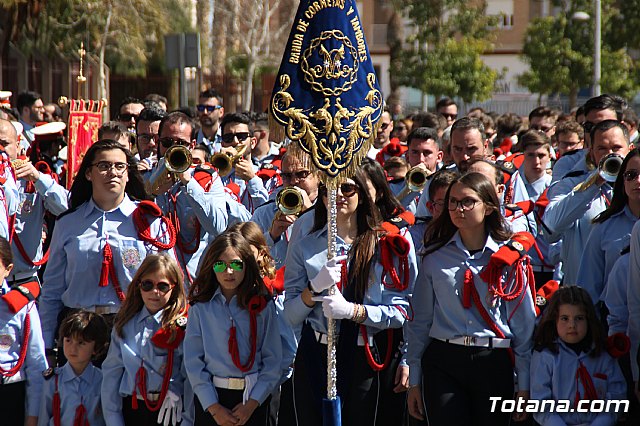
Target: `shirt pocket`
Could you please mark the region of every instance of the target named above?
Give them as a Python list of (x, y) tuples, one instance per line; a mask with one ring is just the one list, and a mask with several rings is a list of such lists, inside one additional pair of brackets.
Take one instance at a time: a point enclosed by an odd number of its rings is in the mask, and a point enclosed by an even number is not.
[(18, 351), (20, 346), (23, 342), (17, 340), (22, 338), (17, 327), (7, 322), (0, 330), (0, 353), (7, 353), (13, 350)]
[(147, 252), (143, 243), (137, 240), (131, 239), (122, 239), (119, 244), (119, 248), (121, 260), (124, 267), (132, 276), (135, 273), (146, 256)]
[(594, 373), (592, 377), (593, 378), (593, 382), (596, 392), (598, 399), (603, 399), (603, 400), (607, 399), (608, 376), (603, 373)]

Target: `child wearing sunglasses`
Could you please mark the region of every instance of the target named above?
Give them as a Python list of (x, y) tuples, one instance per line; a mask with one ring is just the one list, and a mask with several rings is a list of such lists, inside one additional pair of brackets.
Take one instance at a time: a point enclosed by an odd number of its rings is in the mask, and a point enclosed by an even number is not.
[(182, 422), (182, 397), (184, 393), (185, 377), (182, 371), (183, 342), (187, 305), (181, 268), (175, 260), (165, 255), (154, 254), (146, 257), (129, 285), (125, 301), (115, 318), (108, 355), (103, 364), (102, 402), (105, 419), (109, 425), (156, 425), (163, 422), (165, 426), (191, 423), (186, 417)]
[(264, 425), (269, 414), (270, 396), (281, 378), (282, 346), (275, 308), (269, 291), (264, 284), (258, 264), (250, 245), (243, 236), (235, 232), (225, 232), (216, 238), (208, 247), (198, 275), (190, 289), (189, 297), (192, 304), (189, 324), (186, 331), (185, 346), (189, 348), (185, 355), (185, 368), (196, 397), (195, 416), (195, 425)]
[(45, 379), (39, 417), (39, 425), (83, 425), (87, 422), (94, 426), (104, 425), (105, 421), (101, 410), (101, 394), (102, 374), (101, 370), (92, 364), (107, 348), (109, 340), (109, 330), (106, 322), (101, 315), (81, 310), (69, 315), (62, 323), (60, 329), (60, 338), (63, 342), (63, 348), (67, 362), (64, 366), (57, 368), (49, 368), (44, 374)]

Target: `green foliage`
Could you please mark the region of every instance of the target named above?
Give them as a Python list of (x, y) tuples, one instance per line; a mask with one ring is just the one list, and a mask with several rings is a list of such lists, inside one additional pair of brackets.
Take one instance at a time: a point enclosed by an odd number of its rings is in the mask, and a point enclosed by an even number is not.
[[(566, 4), (566, 12), (553, 16), (535, 19), (530, 23), (525, 36), (522, 59), (530, 66), (528, 71), (519, 76), (518, 82), (533, 93), (548, 94), (558, 93), (568, 95), (573, 102), (580, 88), (591, 87), (593, 80), (594, 19), (584, 22), (572, 18), (577, 11), (583, 11), (593, 15), (592, 2), (587, 0), (574, 0)], [(603, 93), (614, 93), (630, 98), (634, 96), (640, 86), (637, 67), (628, 52), (629, 42), (639, 35), (631, 35), (634, 31), (620, 24), (620, 18), (629, 5), (625, 1), (623, 9), (619, 9), (613, 0), (602, 0), (601, 89)]]
[(418, 89), (437, 96), (442, 95), (461, 97), (465, 102), (488, 99), (491, 95), (498, 73), (486, 66), (479, 55), (490, 49), (492, 36), (490, 29), (495, 23), (496, 17), (485, 16), (486, 2), (469, 2), (461, 0), (393, 0), (397, 10), (410, 20), (413, 26), (404, 46), (400, 48), (399, 59), (391, 64), (391, 72), (400, 84)]

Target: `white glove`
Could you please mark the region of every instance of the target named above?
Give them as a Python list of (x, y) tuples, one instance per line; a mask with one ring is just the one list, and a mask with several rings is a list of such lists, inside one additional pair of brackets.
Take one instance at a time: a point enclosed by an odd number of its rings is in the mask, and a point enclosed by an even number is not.
[(354, 304), (345, 300), (344, 296), (337, 290), (335, 294), (324, 296), (318, 296), (313, 298), (314, 301), (321, 301), (323, 310), (324, 316), (330, 319), (351, 319), (353, 316), (354, 308)]
[(341, 280), (341, 272), (342, 266), (340, 262), (347, 259), (348, 255), (342, 255), (340, 256), (336, 256), (326, 262), (325, 264), (314, 278), (310, 280), (311, 287), (314, 292), (319, 293), (329, 288)]
[(159, 412), (157, 423), (165, 425), (163, 426), (176, 425), (182, 420), (182, 401), (180, 396), (175, 394), (170, 390), (168, 390)]

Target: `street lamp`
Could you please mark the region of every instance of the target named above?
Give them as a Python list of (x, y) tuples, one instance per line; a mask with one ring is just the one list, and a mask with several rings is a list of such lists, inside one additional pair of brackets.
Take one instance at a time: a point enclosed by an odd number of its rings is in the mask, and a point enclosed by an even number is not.
[[(595, 18), (594, 41), (594, 50), (593, 65), (594, 69), (593, 80), (593, 96), (599, 96), (601, 93), (600, 85), (601, 75), (601, 0), (594, 0), (594, 14)], [(580, 11), (574, 13), (572, 17), (576, 20), (587, 21), (592, 17), (588, 13)]]

